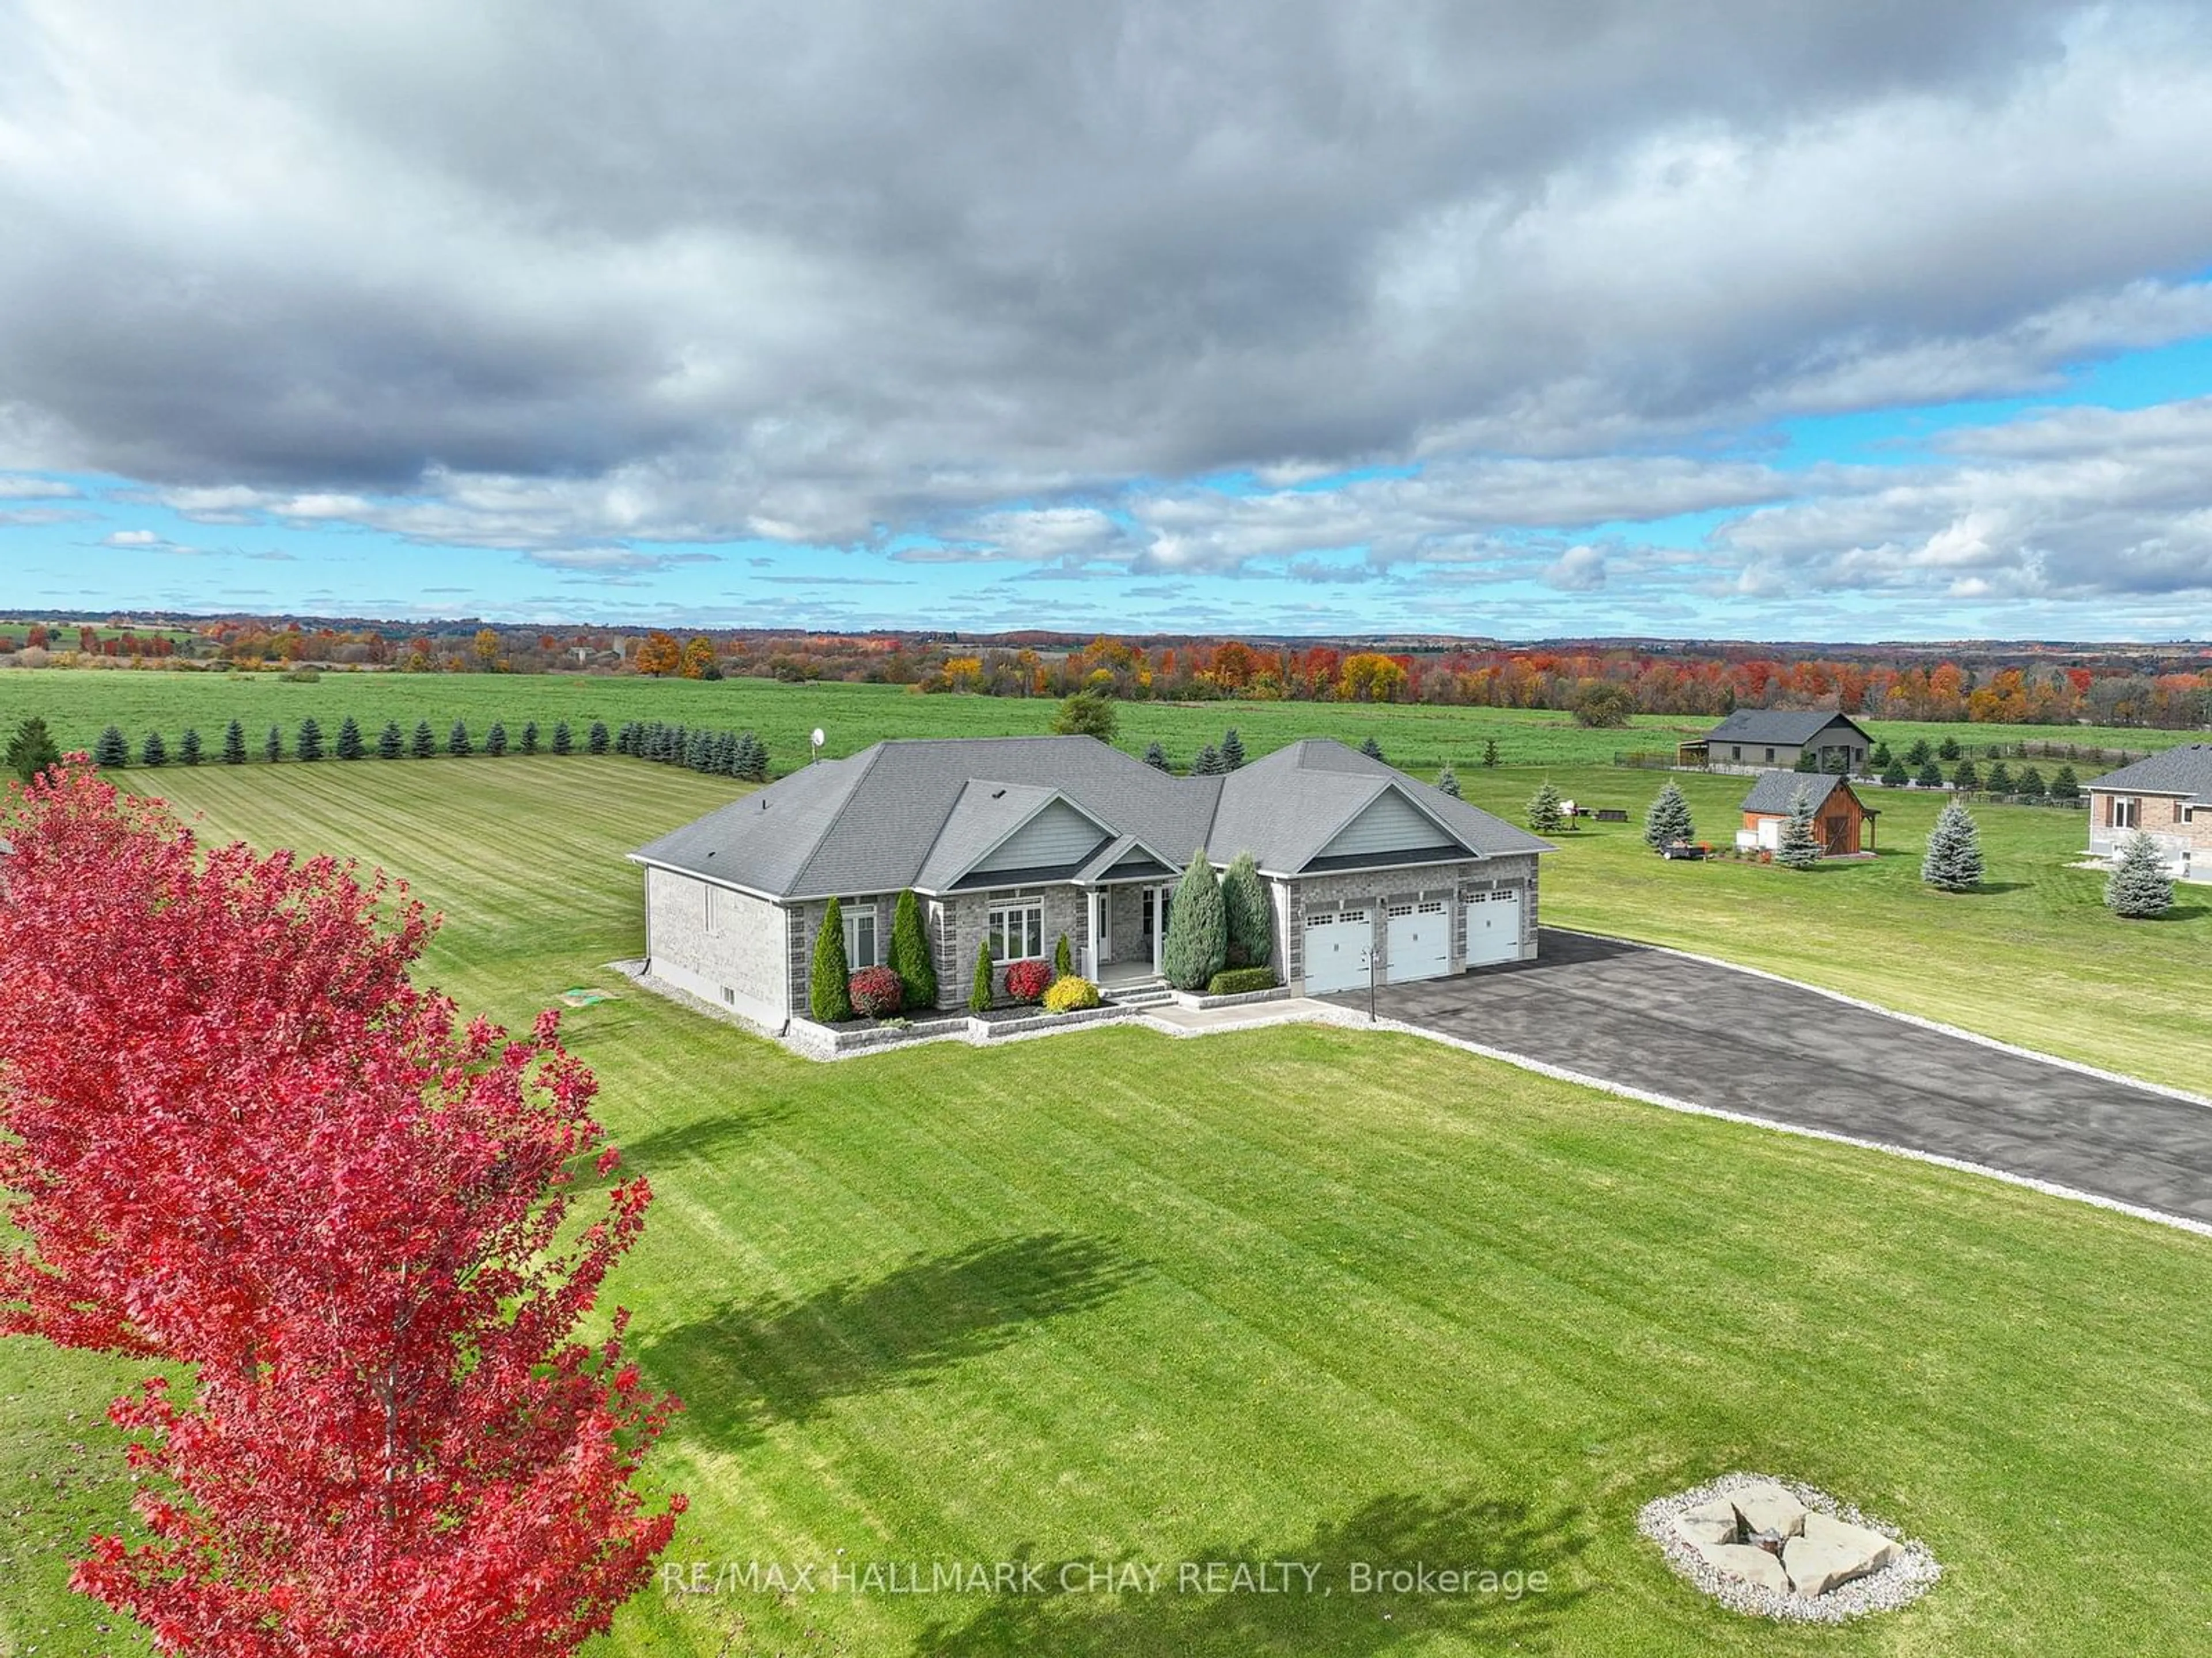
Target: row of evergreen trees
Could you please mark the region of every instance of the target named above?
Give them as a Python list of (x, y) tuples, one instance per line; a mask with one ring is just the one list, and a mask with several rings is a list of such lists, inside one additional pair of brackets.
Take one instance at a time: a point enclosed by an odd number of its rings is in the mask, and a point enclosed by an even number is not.
[[(495, 721), (478, 741), (462, 720), (455, 720), (441, 743), (429, 720), (419, 720), (410, 736), (397, 721), (386, 723), (372, 744), (356, 719), (347, 715), (332, 737), (326, 737), (320, 722), (311, 715), (300, 722), (289, 744), (283, 726), (272, 724), (255, 749), (263, 762), (381, 759), (429, 759), (442, 754), (456, 756), (586, 752), (596, 755), (606, 753), (612, 740), (605, 722), (593, 722), (580, 743), (569, 721), (556, 721), (549, 738), (536, 721), (526, 722), (513, 739), (503, 722)], [(244, 722), (233, 719), (211, 754), (196, 728), (181, 732), (173, 750), (160, 731), (149, 732), (136, 750), (135, 763), (154, 768), (173, 762), (190, 767), (214, 762), (232, 765), (246, 764), (252, 756)], [(131, 744), (118, 726), (105, 727), (92, 750), (94, 762), (105, 769), (122, 768), (135, 762)]]
[(681, 765), (697, 772), (763, 783), (769, 774), (769, 757), (765, 744), (751, 732), (720, 732), (655, 721), (626, 723), (616, 736), (616, 752), (663, 763)]

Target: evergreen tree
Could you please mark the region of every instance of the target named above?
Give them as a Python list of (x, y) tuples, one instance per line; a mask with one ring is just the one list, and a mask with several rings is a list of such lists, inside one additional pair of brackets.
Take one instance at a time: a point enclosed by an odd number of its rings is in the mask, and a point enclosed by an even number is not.
[(149, 732), (141, 747), (141, 763), (147, 768), (158, 768), (166, 764), (167, 757), (166, 743), (158, 731)]
[(708, 771), (711, 750), (711, 739), (708, 733), (702, 729), (696, 729), (688, 733), (681, 756), (682, 762), (689, 768), (697, 772)]
[(1916, 739), (1907, 749), (1902, 757), (1909, 768), (1917, 769), (1927, 762), (1932, 756), (1932, 750), (1925, 739)]
[(1193, 763), (1192, 774), (1198, 776), (1218, 775), (1224, 774), (1226, 768), (1218, 749), (1209, 743), (1200, 748)]
[(1892, 765), (1893, 756), (1887, 741), (1877, 741), (1869, 754), (1869, 767), (1877, 774), (1886, 774)]
[(988, 939), (980, 944), (967, 1005), (972, 1012), (980, 1014), (988, 1010), (994, 1000), (994, 959)]
[(1073, 973), (1072, 946), (1067, 935), (1064, 932), (1058, 937), (1053, 955), (1054, 970), (1056, 978), (1066, 978)]
[(447, 754), (456, 756), (468, 756), (472, 753), (473, 745), (464, 720), (456, 720), (449, 733), (447, 746)]
[(1971, 791), (1978, 789), (1980, 782), (1978, 768), (1971, 759), (1960, 759), (1954, 769), (1951, 780), (1955, 789)]
[(1818, 758), (1812, 750), (1801, 749), (1793, 768), (1796, 772), (1802, 774), (1817, 774), (1819, 770)]
[(1370, 758), (1387, 762), (1385, 755), (1377, 739), (1370, 735), (1364, 738), (1359, 746), (1359, 752)]
[(246, 738), (241, 721), (234, 718), (226, 727), (222, 746), (222, 761), (228, 765), (242, 765), (247, 759)]
[(551, 741), (551, 752), (557, 756), (568, 756), (574, 751), (574, 737), (568, 724), (565, 720), (556, 723)]
[(1440, 792), (1454, 799), (1462, 799), (1462, 785), (1452, 765), (1448, 760), (1440, 771), (1437, 781), (1437, 786)]
[(63, 756), (43, 717), (33, 715), (21, 720), (8, 746), (5, 762), (9, 771), (27, 786), (40, 773), (58, 763)]
[(1902, 761), (1893, 757), (1881, 773), (1881, 780), (1887, 787), (1903, 787), (1909, 785), (1911, 778)]
[(1088, 690), (1073, 693), (1061, 702), (1050, 727), (1056, 735), (1087, 735), (1103, 742), (1112, 742), (1117, 723), (1116, 715), (1110, 698)]
[(536, 755), (540, 746), (540, 732), (537, 722), (532, 720), (526, 723), (521, 733), (519, 745), (520, 750), (525, 756)]
[(2002, 758), (1992, 763), (1985, 780), (1985, 788), (1993, 795), (2008, 796), (2014, 791), (2014, 780), (2008, 766)]
[(1936, 757), (1946, 763), (1956, 762), (1961, 758), (1960, 746), (1955, 738), (1947, 736), (1938, 746)]
[(622, 725), (615, 744), (616, 752), (626, 756), (635, 756), (637, 752), (640, 732), (639, 722), (630, 721)]
[(319, 722), (311, 716), (302, 720), (299, 728), (296, 746), (297, 757), (303, 762), (319, 762), (323, 756), (323, 738)]
[(396, 760), (402, 756), (404, 748), (404, 737), (400, 727), (396, 721), (388, 721), (380, 732), (377, 746), (377, 756), (381, 760)]
[(2049, 797), (2054, 799), (2069, 802), (2077, 801), (2081, 797), (2081, 790), (2076, 775), (2071, 765), (2062, 765), (2051, 779), (2049, 786)]
[(2124, 841), (2106, 887), (2104, 902), (2113, 914), (2124, 919), (2150, 919), (2162, 915), (2172, 907), (2172, 884), (2157, 845), (2147, 831), (2137, 829)]
[(1846, 748), (1832, 748), (1826, 750), (1824, 769), (1828, 774), (1841, 775), (1849, 775), (1851, 752)]
[(1643, 839), (1656, 852), (1668, 845), (1690, 842), (1694, 837), (1694, 824), (1691, 807), (1674, 780), (1668, 780), (1648, 807)]
[(93, 753), (94, 763), (104, 769), (114, 769), (127, 767), (129, 761), (129, 750), (127, 739), (118, 726), (110, 725), (104, 729), (96, 741)]
[(349, 714), (342, 721), (334, 746), (335, 757), (342, 761), (357, 761), (364, 757), (366, 750), (362, 733), (357, 720)]
[(938, 992), (937, 977), (915, 895), (910, 889), (902, 891), (896, 903), (888, 964), (897, 973), (904, 989), (904, 1005), (911, 1010), (934, 1007)]
[(264, 762), (276, 764), (283, 760), (284, 749), (281, 726), (272, 724), (264, 738)]
[(507, 747), (507, 734), (502, 722), (495, 720), (486, 732), (483, 750), (489, 757), (502, 757)]
[(1913, 779), (1915, 785), (1923, 787), (1940, 787), (1943, 781), (1940, 767), (1932, 756), (1921, 763)]
[(180, 735), (178, 755), (180, 763), (189, 768), (196, 768), (201, 764), (204, 757), (203, 742), (196, 728), (188, 728)]
[(814, 942), (809, 988), (810, 1017), (817, 1023), (831, 1024), (853, 1017), (848, 987), (851, 975), (843, 937), (842, 905), (835, 896), (830, 900)]
[(1483, 765), (1487, 768), (1494, 768), (1499, 765), (1500, 762), (1497, 743), (1494, 738), (1486, 738), (1482, 760)]
[(1193, 855), (1174, 892), (1163, 954), (1164, 975), (1171, 985), (1187, 991), (1201, 990), (1226, 963), (1228, 944), (1227, 921), (1221, 886), (1202, 846)]
[(2015, 792), (2026, 799), (2039, 799), (2045, 794), (2045, 782), (2039, 768), (2030, 764), (2019, 775), (2015, 783)]
[(587, 751), (592, 755), (604, 755), (607, 750), (609, 744), (608, 729), (604, 722), (595, 721), (590, 729), (587, 738)]
[(1558, 832), (1565, 823), (1562, 799), (1557, 787), (1547, 778), (1529, 799), (1526, 810), (1527, 821), (1530, 829), (1540, 835)]
[(1227, 943), (1227, 967), (1265, 967), (1272, 957), (1273, 913), (1255, 858), (1249, 852), (1239, 852), (1228, 867), (1221, 884)]
[(1809, 788), (1799, 787), (1792, 800), (1790, 813), (1783, 823), (1774, 861), (1791, 869), (1808, 869), (1819, 862), (1822, 853), (1814, 825), (1814, 804)]
[(419, 721), (412, 734), (410, 748), (411, 756), (417, 759), (433, 758), (436, 752), (436, 744), (434, 731), (426, 719)]
[(1144, 763), (1164, 773), (1171, 771), (1171, 766), (1163, 744), (1158, 739), (1149, 743), (1142, 756)]
[(1232, 772), (1242, 768), (1246, 762), (1246, 752), (1239, 733), (1235, 727), (1226, 729), (1220, 747), (1220, 752), (1225, 771)]
[(1954, 799), (1945, 805), (1929, 835), (1923, 858), (1921, 878), (1924, 883), (1944, 891), (1962, 892), (1978, 888), (1984, 873), (1977, 823), (1963, 805)]

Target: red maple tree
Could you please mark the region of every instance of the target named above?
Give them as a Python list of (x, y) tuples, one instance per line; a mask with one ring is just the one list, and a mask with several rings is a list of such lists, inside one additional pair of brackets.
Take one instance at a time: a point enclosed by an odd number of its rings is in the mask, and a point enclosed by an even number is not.
[(113, 1413), (140, 1436), (133, 1462), (163, 1477), (137, 1503), (150, 1540), (98, 1538), (76, 1584), (141, 1619), (165, 1650), (271, 1655), (562, 1653), (606, 1625), (671, 1535), (683, 1499), (653, 1512), (637, 1486), (641, 1461), (674, 1409), (621, 1357), (622, 1314), (596, 1346), (574, 1338), (610, 1268), (640, 1233), (650, 1192), (642, 1179), (613, 1183), (596, 1218), (572, 1216), (572, 1170), (612, 1175), (617, 1158), (590, 1112), (595, 1079), (559, 1045), (555, 1014), (519, 1041), (406, 981), (431, 926), (416, 904), (336, 862), (198, 848), (155, 803), (132, 802), (77, 765), (11, 801), (7, 905), (0, 912), (0, 1180), (23, 1195), (10, 1216), (36, 1248), (0, 1265), (0, 1328), (195, 1363), (198, 1388), (186, 1405), (158, 1377)]

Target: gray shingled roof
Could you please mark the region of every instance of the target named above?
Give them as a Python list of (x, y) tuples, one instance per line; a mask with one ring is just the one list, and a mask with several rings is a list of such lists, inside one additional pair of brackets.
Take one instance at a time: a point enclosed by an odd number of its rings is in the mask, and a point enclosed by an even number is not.
[(1785, 769), (1761, 772), (1739, 809), (1749, 812), (1786, 816), (1792, 811), (1795, 797), (1801, 787), (1808, 790), (1815, 812), (1838, 786), (1847, 786), (1846, 779), (1832, 774), (1800, 773)]
[(2191, 744), (2172, 748), (2090, 780), (2083, 786), (2098, 789), (2133, 790), (2200, 799), (2212, 799), (2212, 744)]
[(1741, 709), (1733, 713), (1707, 733), (1703, 741), (1801, 745), (1839, 719), (1866, 734), (1850, 717), (1832, 710)]
[[(1220, 858), (1247, 849), (1268, 870), (1298, 870), (1383, 790), (1395, 786), (1437, 819), (1444, 833), (1479, 857), (1550, 850), (1549, 843), (1332, 740), (1296, 743), (1227, 776), (1176, 778), (1089, 737), (890, 740), (844, 760), (820, 762), (655, 841), (632, 854), (640, 861), (690, 872), (780, 899), (885, 891), (915, 884), (940, 891), (1055, 795), (1177, 868), (1201, 845)], [(1085, 870), (1094, 875), (1121, 853)]]

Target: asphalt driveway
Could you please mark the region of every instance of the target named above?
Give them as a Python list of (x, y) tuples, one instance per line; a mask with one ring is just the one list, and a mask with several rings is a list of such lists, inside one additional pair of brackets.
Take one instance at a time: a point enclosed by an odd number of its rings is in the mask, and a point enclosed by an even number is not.
[[(1376, 992), (1382, 1017), (1692, 1103), (1948, 1157), (2212, 1224), (2212, 1108), (1946, 1035), (1796, 987), (1614, 940), (1545, 929), (1539, 959)], [(1325, 999), (1364, 1011), (1364, 993)]]

